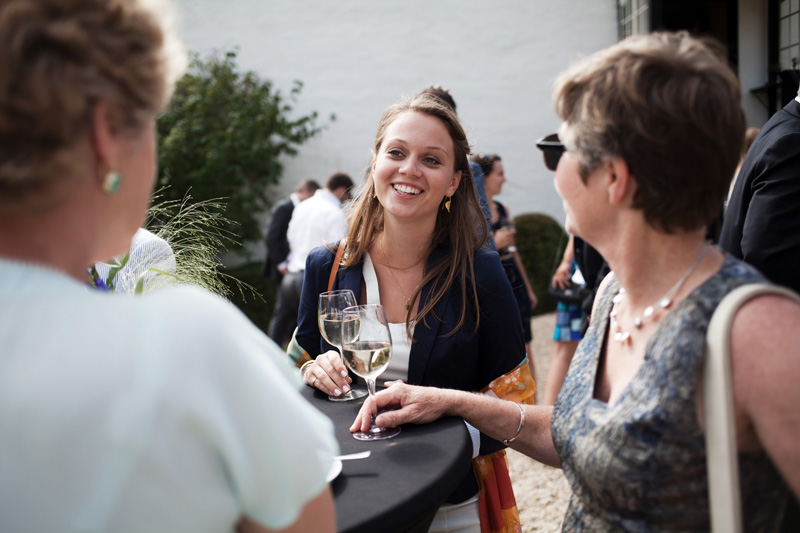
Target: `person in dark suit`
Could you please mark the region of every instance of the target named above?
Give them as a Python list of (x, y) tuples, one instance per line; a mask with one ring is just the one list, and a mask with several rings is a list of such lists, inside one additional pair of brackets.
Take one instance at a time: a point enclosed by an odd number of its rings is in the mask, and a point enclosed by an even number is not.
[(769, 119), (753, 143), (744, 160), (728, 204), (719, 242), (720, 247), (734, 256), (754, 266), (773, 282), (800, 292), (800, 177), (800, 94)]
[(320, 187), (318, 183), (312, 180), (302, 180), (290, 196), (277, 204), (272, 211), (269, 225), (265, 236), (266, 256), (263, 267), (262, 274), (279, 284), (287, 268), (287, 260), (290, 249), (287, 237), (287, 231), (295, 206), (313, 195)]

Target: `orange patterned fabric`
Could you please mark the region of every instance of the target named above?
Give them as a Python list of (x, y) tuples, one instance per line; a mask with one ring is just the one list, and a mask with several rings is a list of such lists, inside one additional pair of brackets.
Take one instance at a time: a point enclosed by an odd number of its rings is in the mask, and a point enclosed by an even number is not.
[[(510, 479), (506, 451), (501, 450), (487, 456), (479, 456), (473, 460), (473, 468), (479, 485), (479, 508), (482, 533), (522, 533), (519, 514)], [(510, 372), (496, 379), (481, 392), (485, 394), (516, 403), (534, 404), (535, 384), (530, 373), (527, 357), (520, 365)]]

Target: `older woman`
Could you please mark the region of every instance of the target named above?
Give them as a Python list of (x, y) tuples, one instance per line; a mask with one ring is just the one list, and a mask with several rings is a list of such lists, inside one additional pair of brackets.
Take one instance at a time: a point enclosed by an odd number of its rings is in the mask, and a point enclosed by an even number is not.
[(198, 289), (177, 287), (136, 298), (125, 298), (86, 287), (87, 267), (128, 250), (133, 234), (143, 222), (155, 176), (155, 120), (177, 75), (173, 36), (162, 24), (164, 6), (137, 0), (11, 0), (0, 3), (0, 257), (0, 528), (4, 531), (225, 531), (242, 530), (333, 531), (335, 523), (326, 477), (336, 447), (331, 424), (298, 396), (298, 378), (286, 368), (281, 351), (231, 305)]
[[(554, 408), (515, 405), (487, 397), (446, 390), (395, 385), (377, 395), (378, 406), (401, 406), (400, 410), (380, 414), (377, 425), (423, 422), (445, 414), (460, 416), (489, 435), (513, 441), (513, 447), (541, 461), (562, 466), (574, 492), (563, 524), (564, 531), (607, 531), (708, 530), (709, 522), (705, 443), (701, 409), (702, 349), (709, 320), (722, 297), (738, 285), (765, 280), (758, 272), (711, 247), (704, 240), (706, 226), (715, 218), (738, 159), (744, 127), (738, 79), (709, 43), (681, 34), (657, 34), (632, 37), (581, 61), (562, 76), (555, 89), (556, 110), (563, 121), (558, 140), (543, 146), (548, 167), (556, 171), (555, 182), (568, 216), (567, 229), (585, 239), (606, 258), (613, 272), (599, 289), (591, 325), (579, 348)], [(791, 492), (800, 493), (800, 422), (798, 418), (800, 366), (800, 307), (783, 297), (763, 296), (744, 305), (734, 319), (731, 352), (744, 516), (747, 530), (776, 531)], [(366, 425), (363, 415), (355, 421), (353, 429)]]

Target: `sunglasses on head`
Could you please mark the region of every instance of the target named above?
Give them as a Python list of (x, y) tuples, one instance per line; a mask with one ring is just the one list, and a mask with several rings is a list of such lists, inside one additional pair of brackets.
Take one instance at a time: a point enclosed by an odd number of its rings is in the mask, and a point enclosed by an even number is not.
[(562, 155), (566, 150), (565, 146), (560, 141), (557, 134), (551, 134), (537, 141), (536, 145), (541, 151), (542, 149), (545, 166), (551, 171), (555, 171)]

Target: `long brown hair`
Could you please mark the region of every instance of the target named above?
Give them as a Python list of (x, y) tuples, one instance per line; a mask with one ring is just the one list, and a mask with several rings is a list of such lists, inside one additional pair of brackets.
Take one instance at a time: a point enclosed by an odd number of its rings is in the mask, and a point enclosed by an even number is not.
[[(415, 301), (424, 286), (433, 281), (428, 300), (416, 319), (426, 321), (436, 305), (455, 283), (460, 289), (462, 305), (459, 322), (447, 335), (454, 335), (463, 325), (466, 317), (468, 302), (474, 302), (477, 329), (480, 316), (477, 299), (477, 290), (474, 277), (474, 254), (485, 242), (487, 234), (470, 169), (468, 158), (471, 152), (465, 132), (454, 112), (433, 96), (426, 94), (420, 94), (392, 105), (385, 110), (380, 119), (372, 152), (373, 161), (378, 154), (388, 128), (398, 117), (407, 112), (418, 112), (441, 120), (447, 129), (454, 144), (454, 172), (460, 171), (462, 176), (458, 187), (452, 196), (450, 211), (439, 209), (428, 254), (440, 247), (449, 246), (449, 252), (442, 260), (426, 268), (421, 282), (409, 300)], [(350, 207), (348, 219), (349, 228), (346, 251), (342, 265), (348, 267), (359, 263), (377, 235), (383, 230), (384, 214), (383, 206), (375, 196), (374, 182), (371, 163), (364, 172), (360, 189)], [(411, 338), (411, 316), (414, 309), (408, 309), (406, 316), (406, 327)]]

